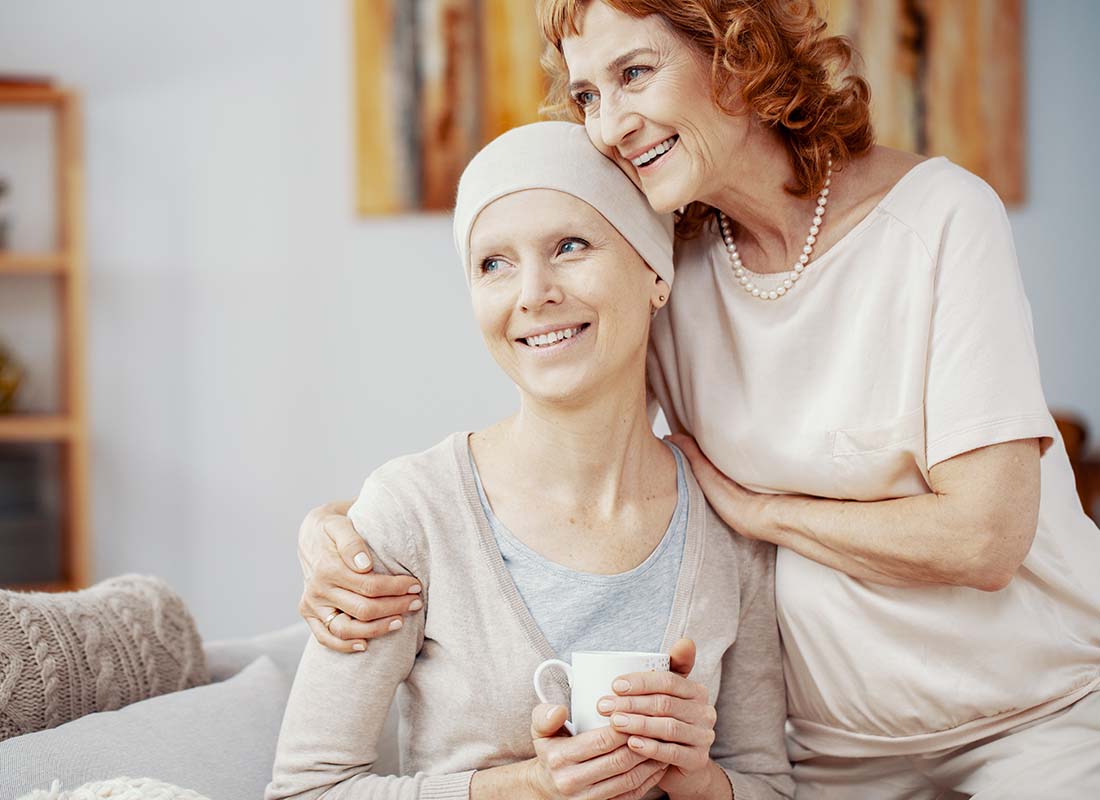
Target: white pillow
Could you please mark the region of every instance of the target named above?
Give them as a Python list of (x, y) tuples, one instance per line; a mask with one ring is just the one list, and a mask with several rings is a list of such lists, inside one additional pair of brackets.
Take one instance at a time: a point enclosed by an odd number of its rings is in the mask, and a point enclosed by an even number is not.
[(269, 657), (263, 656), (226, 681), (151, 698), (114, 711), (91, 714), (58, 727), (13, 738), (0, 743), (0, 797), (15, 797), (50, 785), (56, 778), (65, 789), (122, 775), (149, 775), (219, 800), (261, 798), (271, 775), (277, 740), (291, 683)]

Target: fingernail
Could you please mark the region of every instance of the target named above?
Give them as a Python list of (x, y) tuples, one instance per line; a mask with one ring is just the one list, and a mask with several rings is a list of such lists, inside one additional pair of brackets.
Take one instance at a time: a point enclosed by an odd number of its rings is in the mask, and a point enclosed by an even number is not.
[(354, 562), (359, 569), (367, 570), (370, 566), (370, 561), (367, 555), (361, 552), (354, 557)]
[(551, 706), (546, 713), (546, 720), (548, 721), (552, 718), (556, 711), (557, 706)]
[(621, 713), (617, 713), (612, 716), (612, 721), (614, 725), (621, 727), (627, 725), (629, 721), (627, 716)]
[(410, 603), (409, 608), (410, 611), (416, 611), (423, 607), (423, 603), (420, 599), (416, 599)]
[(419, 584), (415, 584), (410, 586), (406, 593), (414, 594), (420, 593), (422, 589)]
[(362, 652), (366, 650), (366, 646), (363, 642), (357, 642), (352, 645), (352, 649), (355, 651)]
[(624, 693), (630, 691), (630, 686), (629, 682), (623, 679), (617, 679), (612, 686), (613, 690), (617, 693)]
[(643, 740), (637, 737), (630, 737), (628, 741), (629, 746), (633, 748), (638, 749), (642, 748), (644, 744)]
[(390, 631), (395, 631), (399, 629), (403, 626), (403, 622), (399, 619), (395, 619), (390, 623), (388, 627)]
[(613, 702), (610, 700), (600, 700), (597, 705), (599, 711), (604, 712), (609, 712), (613, 710), (614, 706)]

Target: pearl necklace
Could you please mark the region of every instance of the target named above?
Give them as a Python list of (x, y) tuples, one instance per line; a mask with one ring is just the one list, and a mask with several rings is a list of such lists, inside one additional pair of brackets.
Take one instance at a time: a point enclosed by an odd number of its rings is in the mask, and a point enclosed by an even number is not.
[(787, 274), (780, 286), (773, 290), (762, 289), (756, 286), (746, 273), (747, 271), (742, 262), (732, 235), (730, 219), (720, 211), (719, 216), (722, 235), (733, 272), (742, 288), (753, 297), (763, 300), (774, 300), (787, 294), (800, 279), (810, 260), (823, 219), (830, 189), (832, 169), (832, 162), (830, 158), (823, 188), (818, 197), (813, 219), (802, 254), (793, 266), (793, 271)]

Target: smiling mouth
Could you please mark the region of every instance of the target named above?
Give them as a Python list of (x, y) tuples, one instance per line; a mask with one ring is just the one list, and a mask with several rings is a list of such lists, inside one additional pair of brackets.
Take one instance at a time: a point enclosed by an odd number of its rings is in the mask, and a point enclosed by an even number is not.
[(673, 135), (649, 150), (635, 158), (631, 159), (631, 163), (637, 168), (641, 168), (652, 165), (662, 159), (664, 155), (672, 149), (679, 140), (679, 135)]
[(534, 349), (550, 348), (559, 344), (578, 335), (590, 327), (590, 323), (584, 323), (579, 326), (562, 329), (552, 332), (529, 337), (525, 337), (514, 340)]

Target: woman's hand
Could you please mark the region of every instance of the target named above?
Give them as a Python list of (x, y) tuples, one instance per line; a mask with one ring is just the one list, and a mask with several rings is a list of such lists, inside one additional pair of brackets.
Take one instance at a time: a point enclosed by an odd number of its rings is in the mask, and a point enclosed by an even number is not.
[(568, 737), (561, 734), (568, 713), (566, 707), (542, 704), (532, 711), (532, 736), (537, 757), (530, 762), (529, 785), (535, 795), (546, 800), (638, 800), (660, 781), (668, 767), (626, 747), (628, 737), (609, 728), (603, 728)]
[(710, 756), (710, 748), (715, 738), (714, 728), (717, 717), (713, 704), (709, 702), (706, 687), (687, 678), (695, 663), (696, 647), (691, 639), (680, 639), (670, 651), (671, 671), (634, 673), (617, 678), (613, 685), (616, 696), (602, 698), (597, 705), (600, 713), (610, 717), (613, 730), (628, 737), (627, 746), (638, 756), (668, 765), (668, 770), (658, 783), (672, 798), (721, 797), (724, 791), (728, 797), (729, 782)]
[[(320, 643), (333, 650), (349, 652), (366, 650), (366, 639), (376, 638), (401, 627), (401, 615), (419, 610), (422, 606), (419, 583), (415, 577), (374, 575), (369, 550), (346, 515), (351, 503), (329, 503), (311, 510), (303, 521), (299, 531), (298, 550), (305, 586), (299, 605), (299, 611)], [(325, 628), (324, 621), (335, 611), (341, 612)]]
[(757, 493), (746, 489), (720, 471), (701, 450), (693, 437), (683, 434), (672, 434), (666, 438), (679, 448), (688, 459), (693, 473), (710, 504), (724, 522), (744, 537), (755, 539), (762, 538), (759, 533), (763, 526), (763, 515), (769, 495)]

